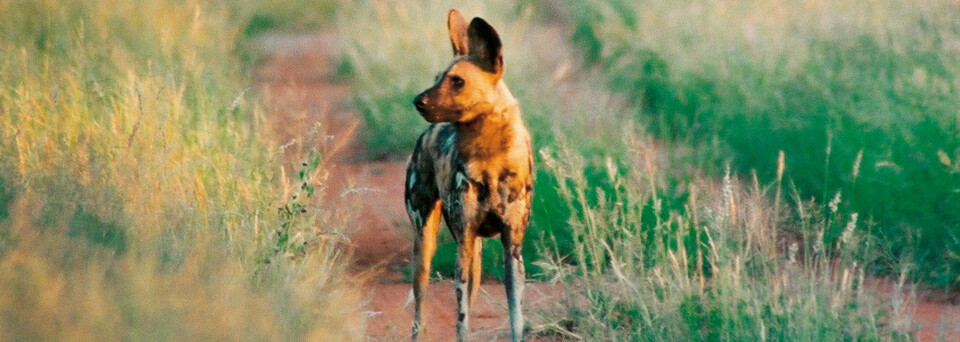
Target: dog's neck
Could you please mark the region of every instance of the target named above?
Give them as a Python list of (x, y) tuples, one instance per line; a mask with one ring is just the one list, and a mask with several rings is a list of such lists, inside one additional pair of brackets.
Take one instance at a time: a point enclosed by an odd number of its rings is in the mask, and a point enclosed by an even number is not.
[(490, 105), (492, 107), (469, 122), (455, 123), (458, 136), (458, 149), (462, 157), (469, 159), (477, 158), (484, 159), (505, 152), (510, 149), (518, 129), (522, 129), (523, 125), (520, 116), (519, 103), (511, 94), (502, 79), (497, 85), (497, 100)]

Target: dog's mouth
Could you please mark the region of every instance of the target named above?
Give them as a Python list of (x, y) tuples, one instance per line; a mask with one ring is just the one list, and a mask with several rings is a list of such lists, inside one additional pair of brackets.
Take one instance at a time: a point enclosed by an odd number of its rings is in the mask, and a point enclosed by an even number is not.
[(449, 112), (439, 111), (427, 109), (419, 112), (420, 114), (427, 122), (432, 123), (453, 122), (457, 122), (461, 116), (461, 111)]
[(447, 108), (439, 108), (426, 99), (426, 92), (424, 92), (415, 97), (412, 102), (415, 108), (422, 117), (427, 121), (431, 123), (452, 122), (457, 121), (462, 116), (463, 112), (462, 110)]
[(422, 112), (421, 111), (421, 115), (427, 122), (432, 123), (439, 123), (444, 121), (439, 118)]
[(426, 106), (417, 106), (415, 105), (417, 112), (427, 121), (431, 123), (436, 123), (442, 121), (440, 115), (437, 115), (436, 111), (432, 110)]

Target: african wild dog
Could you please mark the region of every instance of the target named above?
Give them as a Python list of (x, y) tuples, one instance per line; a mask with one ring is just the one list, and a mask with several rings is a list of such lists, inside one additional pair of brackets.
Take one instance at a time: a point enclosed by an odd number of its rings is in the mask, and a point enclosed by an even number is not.
[(521, 301), (525, 274), (521, 252), (522, 242), (529, 219), (532, 194), (532, 167), (531, 138), (521, 118), (518, 102), (511, 94), (502, 78), (504, 70), (501, 41), (496, 31), (483, 19), (475, 18), (468, 24), (457, 10), (451, 10), (448, 15), (448, 26), (454, 58), (443, 72), (438, 75), (433, 86), (416, 96), (413, 103), (425, 120), (432, 123), (418, 139), (407, 169), (405, 198), (408, 214), (416, 230), (414, 251), (415, 277), (413, 288), (415, 307), (412, 336), (416, 341), (424, 326), (421, 319), (423, 297), (429, 281), (430, 266), (436, 247), (441, 214), (458, 245), (455, 289), (458, 305), (457, 340), (466, 340), (469, 329), (469, 308), (474, 301), (481, 278), (481, 254), (482, 238), (500, 236), (504, 247), (505, 285), (508, 302), (512, 338), (515, 342), (522, 338), (523, 320), (521, 312)]

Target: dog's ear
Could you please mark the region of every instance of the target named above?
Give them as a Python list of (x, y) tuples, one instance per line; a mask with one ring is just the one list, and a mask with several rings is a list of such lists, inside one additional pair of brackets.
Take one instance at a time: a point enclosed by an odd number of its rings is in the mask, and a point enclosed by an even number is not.
[(450, 38), (453, 50), (453, 54), (455, 57), (460, 56), (467, 55), (469, 47), (468, 42), (468, 26), (463, 16), (455, 9), (451, 9), (448, 14), (448, 19), (447, 21)]
[(469, 51), (470, 55), (476, 58), (482, 68), (501, 77), (504, 69), (502, 53), (502, 42), (496, 30), (481, 18), (477, 17), (472, 20), (469, 26), (468, 32), (469, 42)]

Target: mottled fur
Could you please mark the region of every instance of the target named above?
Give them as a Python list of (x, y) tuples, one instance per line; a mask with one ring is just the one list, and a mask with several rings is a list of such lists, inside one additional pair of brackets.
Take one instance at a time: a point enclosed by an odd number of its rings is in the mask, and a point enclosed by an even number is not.
[(431, 124), (418, 140), (408, 166), (405, 196), (408, 215), (416, 230), (414, 263), (415, 267), (413, 293), (416, 300), (412, 336), (415, 341), (423, 330), (421, 315), (423, 295), (428, 282), (441, 215), (458, 244), (455, 291), (458, 302), (457, 340), (466, 340), (469, 329), (469, 308), (476, 296), (481, 276), (481, 256), (482, 238), (500, 236), (504, 247), (505, 281), (513, 341), (522, 339), (523, 320), (520, 312), (524, 274), (521, 246), (530, 215), (533, 170), (530, 136), (521, 118), (518, 103), (502, 80), (504, 68), (499, 35), (484, 19), (474, 18), (468, 26), (458, 11), (452, 9), (448, 16), (448, 27), (455, 58), (436, 79), (435, 84), (414, 99), (414, 104), (423, 117)]

